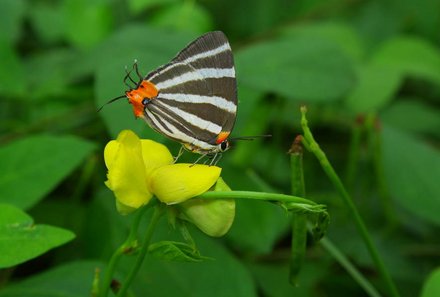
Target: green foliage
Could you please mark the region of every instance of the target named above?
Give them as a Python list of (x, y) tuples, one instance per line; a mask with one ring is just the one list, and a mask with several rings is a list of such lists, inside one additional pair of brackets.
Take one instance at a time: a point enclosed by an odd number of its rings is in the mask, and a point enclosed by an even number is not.
[(91, 287), (90, 279), (93, 279), (94, 271), (102, 266), (100, 262), (81, 261), (80, 262), (70, 263), (59, 266), (38, 274), (0, 291), (0, 297), (7, 297), (18, 296), (29, 297), (58, 296), (63, 296), (82, 297), (90, 295)]
[(384, 166), (386, 177), (389, 184), (390, 191), (394, 193), (393, 198), (408, 211), (415, 214), (421, 218), (429, 220), (433, 223), (440, 224), (440, 218), (437, 211), (440, 207), (440, 184), (437, 182), (440, 175), (440, 156), (436, 150), (408, 134), (393, 129), (385, 126), (382, 135)]
[[(245, 201), (237, 201), (237, 209), (236, 218), (230, 231), (228, 232), (227, 237), (234, 245), (242, 251), (251, 254), (263, 254), (273, 249), (276, 241), (280, 236), (286, 230), (289, 223), (287, 213), (277, 206), (261, 202)], [(258, 217), (258, 221), (254, 219)], [(244, 232), (247, 236), (243, 236)]]
[(210, 16), (205, 9), (192, 3), (188, 1), (182, 5), (181, 3), (176, 3), (173, 5), (169, 5), (165, 7), (151, 19), (151, 24), (159, 27), (191, 32), (204, 33), (204, 32), (212, 30), (212, 21)]
[(168, 261), (189, 262), (200, 262), (211, 258), (203, 257), (200, 253), (196, 248), (185, 243), (180, 242), (166, 241), (162, 241), (153, 243), (149, 246), (148, 251), (151, 255), (159, 259)]
[(440, 269), (438, 268), (432, 272), (429, 276), (424, 284), (422, 292), (420, 296), (423, 297), (435, 296), (440, 294)]
[(2, 175), (0, 179), (0, 201), (4, 203), (10, 203), (25, 209), (29, 208), (37, 203), (43, 198), (61, 181), (75, 169), (93, 149), (93, 144), (71, 136), (56, 137), (47, 135), (35, 135), (16, 141), (5, 146), (0, 149), (0, 158), (2, 161), (0, 168)]
[[(389, 67), (399, 72), (402, 76), (405, 75), (416, 77), (420, 79), (431, 80), (435, 83), (440, 84), (440, 54), (437, 48), (425, 41), (416, 38), (402, 37), (397, 37), (387, 41), (380, 47), (372, 58), (372, 63), (376, 65), (381, 65)], [(423, 56), (423, 60), (419, 58)]]
[[(190, 263), (168, 262), (150, 258), (141, 270), (138, 277), (140, 279), (148, 279), (148, 287), (140, 282), (135, 283), (134, 287), (139, 296), (145, 296), (152, 295), (161, 297), (170, 296), (235, 296), (252, 297), (257, 296), (253, 280), (249, 272), (243, 264), (233, 253), (217, 242), (213, 239), (203, 236), (199, 233), (191, 232), (195, 234), (194, 239), (202, 254), (214, 259), (196, 263)], [(156, 231), (158, 238), (169, 237), (168, 227), (164, 225)]]
[[(6, 204), (0, 204), (0, 264), (0, 268), (11, 267), (22, 263), (38, 256), (73, 239), (75, 234), (67, 230), (47, 225), (34, 225), (32, 218), (14, 206)], [(15, 247), (12, 250), (11, 246)]]
[(113, 14), (110, 5), (107, 1), (68, 0), (64, 0), (63, 11), (65, 18), (65, 32), (67, 40), (80, 49), (88, 49), (94, 47), (108, 35), (112, 28), (113, 18)]
[(334, 100), (345, 94), (354, 83), (354, 71), (347, 56), (334, 45), (325, 40), (305, 37), (287, 38), (263, 43), (247, 48), (236, 55), (238, 82), (263, 92), (276, 92), (281, 95), (305, 102), (316, 102)]
[(0, 41), (5, 42), (5, 41), (11, 44), (15, 42), (19, 39), (20, 33), (20, 25), (24, 16), (26, 8), (25, 4), (25, 0), (6, 0), (2, 2), (2, 9), (0, 12), (0, 28), (2, 28), (0, 31)]
[[(2, 0), (0, 4), (0, 233), (0, 267), (10, 267), (0, 274), (0, 296), (89, 296), (96, 268), (104, 269), (111, 255), (127, 236), (134, 216), (121, 217), (116, 213), (113, 196), (103, 185), (106, 178), (102, 152), (103, 146), (123, 129), (131, 129), (143, 137), (163, 142), (176, 154), (178, 146), (147, 127), (142, 120), (135, 121), (131, 107), (124, 98), (106, 106), (98, 114), (97, 109), (129, 89), (123, 83), (126, 68), (130, 70), (136, 58), (142, 76), (167, 62), (190, 41), (208, 30), (223, 30), (230, 40), (235, 58), (239, 101), (237, 122), (232, 136), (271, 134), (271, 138), (236, 142), (220, 161), (222, 177), (232, 190), (260, 191), (290, 194), (291, 168), (287, 152), (296, 135), (301, 133), (299, 106), (307, 103), (309, 124), (317, 141), (347, 188), (401, 296), (434, 296), (438, 295), (440, 180), (440, 115), (440, 37), (440, 2), (435, 0), (372, 1), (262, 0), (251, 1), (107, 0)], [(314, 157), (304, 149), (305, 197), (327, 206), (331, 218), (326, 235), (338, 250), (339, 256), (314, 240), (327, 230), (328, 217), (309, 215), (305, 257), (296, 276), (298, 287), (290, 286), (288, 267), (292, 234), (290, 214), (278, 204), (245, 200), (237, 200), (235, 221), (229, 233), (223, 238), (214, 240), (190, 228), (197, 249), (183, 240), (162, 220), (153, 237), (150, 253), (160, 254), (162, 260), (149, 256), (132, 285), (134, 296), (358, 296), (377, 291), (387, 297), (386, 288), (354, 227), (354, 221)], [(121, 283), (137, 257), (133, 257), (124, 256), (116, 268), (115, 278)], [(311, 205), (284, 204), (291, 211), (306, 215), (315, 209)], [(149, 221), (149, 216), (140, 222), (139, 233), (143, 234)], [(194, 162), (196, 156), (186, 153), (182, 161)], [(364, 290), (373, 283), (376, 290)], [(170, 262), (162, 258), (184, 261)]]

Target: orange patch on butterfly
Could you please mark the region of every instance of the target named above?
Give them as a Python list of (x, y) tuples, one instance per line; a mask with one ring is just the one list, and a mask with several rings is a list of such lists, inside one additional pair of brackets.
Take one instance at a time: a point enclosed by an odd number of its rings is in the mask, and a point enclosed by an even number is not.
[(230, 132), (226, 131), (222, 131), (222, 133), (221, 131), (217, 137), (216, 142), (218, 144), (219, 144), (223, 142), (223, 141), (227, 139), (230, 134)]
[(143, 80), (137, 89), (131, 90), (125, 93), (128, 99), (129, 99), (129, 103), (133, 105), (133, 110), (135, 117), (139, 117), (143, 116), (145, 106), (141, 102), (146, 98), (151, 100), (157, 97), (158, 91), (155, 85), (147, 80)]

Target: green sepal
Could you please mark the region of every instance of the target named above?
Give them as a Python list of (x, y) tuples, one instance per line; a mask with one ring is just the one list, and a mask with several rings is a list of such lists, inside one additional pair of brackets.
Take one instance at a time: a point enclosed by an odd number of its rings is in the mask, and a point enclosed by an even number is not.
[(201, 262), (205, 260), (212, 260), (212, 258), (206, 257), (201, 255), (200, 253), (195, 247), (183, 242), (167, 241), (161, 241), (152, 244), (149, 246), (148, 251), (150, 254), (159, 259), (168, 261), (185, 262)]

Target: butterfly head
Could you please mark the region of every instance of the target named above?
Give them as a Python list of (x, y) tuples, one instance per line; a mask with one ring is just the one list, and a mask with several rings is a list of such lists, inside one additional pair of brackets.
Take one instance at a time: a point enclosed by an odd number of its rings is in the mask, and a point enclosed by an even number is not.
[(230, 148), (230, 143), (228, 140), (228, 139), (230, 132), (228, 131), (221, 131), (217, 137), (216, 142), (217, 146), (216, 151), (219, 152), (224, 152)]
[(223, 141), (218, 145), (218, 150), (219, 152), (223, 152), (227, 151), (230, 147), (230, 143), (227, 139)]
[(152, 100), (156, 98), (158, 94), (158, 90), (154, 84), (146, 80), (142, 80), (136, 89), (132, 89), (124, 93), (128, 99), (130, 104), (132, 104), (135, 117), (142, 117), (144, 113), (145, 106)]

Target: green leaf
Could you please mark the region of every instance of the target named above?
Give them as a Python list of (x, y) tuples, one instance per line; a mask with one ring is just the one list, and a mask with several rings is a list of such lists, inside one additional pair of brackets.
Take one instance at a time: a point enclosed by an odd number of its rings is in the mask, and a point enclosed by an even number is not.
[(81, 49), (91, 49), (109, 35), (113, 25), (113, 17), (111, 7), (108, 2), (98, 0), (94, 1), (80, 0), (66, 0), (63, 2), (64, 6), (64, 13), (66, 24), (66, 34), (69, 41), (75, 46)]
[[(133, 284), (132, 288), (136, 296), (153, 296), (158, 297), (181, 296), (204, 297), (208, 296), (219, 297), (227, 296), (242, 297), (253, 297), (257, 295), (253, 280), (246, 268), (235, 255), (226, 248), (221, 240), (210, 238), (196, 228), (190, 226), (191, 236), (197, 244), (197, 247), (203, 255), (215, 260), (196, 263), (162, 261), (148, 255)], [(121, 216), (115, 211), (114, 200), (110, 196), (109, 190), (104, 190), (95, 202), (95, 207), (90, 210), (90, 215), (87, 219), (88, 225), (85, 236), (87, 240), (86, 248), (89, 250), (88, 257), (102, 257), (109, 258), (115, 249), (125, 240), (130, 226), (131, 216)], [(171, 229), (167, 220), (160, 220), (153, 237), (154, 242), (166, 240), (180, 241), (183, 237), (178, 229)], [(125, 261), (121, 261), (118, 270), (122, 275), (126, 275), (136, 260), (135, 257), (126, 257)], [(147, 226), (151, 218), (152, 211), (146, 213), (141, 226)], [(96, 234), (104, 234), (108, 234), (99, 241), (96, 240)]]
[(25, 78), (23, 66), (17, 54), (14, 50), (12, 46), (5, 41), (0, 39), (0, 59), (2, 62), (2, 67), (0, 67), (0, 94), (12, 96), (24, 96), (27, 85)]
[[(352, 21), (358, 33), (362, 36), (367, 48), (375, 47), (382, 42), (398, 34), (403, 25), (403, 17), (401, 14), (400, 16), (401, 6), (399, 2), (369, 1), (364, 3), (357, 13), (352, 15)], [(409, 16), (405, 16), (406, 19)]]
[(440, 217), (437, 210), (440, 209), (440, 184), (438, 181), (440, 174), (440, 153), (432, 147), (424, 143), (422, 140), (405, 133), (384, 125), (382, 132), (383, 153), (384, 167), (386, 179), (391, 194), (395, 200), (409, 212), (421, 218), (436, 224), (440, 225)]
[(261, 0), (255, 0), (251, 2), (231, 0), (224, 0), (222, 1), (206, 1), (200, 2), (209, 7), (211, 14), (215, 16), (217, 26), (229, 33), (228, 36), (240, 39), (245, 38), (266, 32), (272, 32), (277, 25), (282, 25), (292, 20), (293, 15), (297, 13), (297, 1), (271, 0), (273, 1)]
[(92, 72), (89, 65), (84, 64), (84, 56), (72, 49), (63, 49), (55, 49), (31, 56), (26, 60), (26, 77), (32, 91), (29, 95), (23, 98), (30, 101), (37, 99), (46, 99), (50, 96), (63, 96), (72, 94), (72, 89), (68, 88), (68, 85), (80, 77), (81, 77)]
[(168, 241), (162, 241), (151, 244), (148, 249), (148, 252), (158, 259), (169, 261), (188, 262), (200, 262), (211, 258), (205, 257), (201, 255), (199, 251), (194, 247), (182, 242)]
[(359, 80), (355, 87), (346, 99), (345, 103), (349, 109), (356, 113), (374, 111), (386, 105), (394, 97), (402, 82), (402, 75), (395, 69), (393, 67), (376, 65), (365, 65), (360, 67), (359, 72)]
[(252, 45), (236, 54), (237, 76), (240, 83), (264, 92), (275, 92), (281, 95), (301, 101), (310, 102), (319, 102), (336, 100), (346, 94), (354, 84), (355, 78), (355, 73), (349, 57), (337, 46), (328, 40), (301, 36), (297, 38), (288, 38)]
[[(229, 296), (240, 297), (252, 297), (257, 296), (253, 279), (242, 263), (217, 240), (214, 240), (194, 230), (193, 235), (198, 247), (202, 253), (215, 259), (212, 261), (205, 261), (197, 263), (191, 263), (169, 262), (158, 260), (152, 257), (147, 259), (146, 263), (140, 271), (136, 282), (133, 287), (136, 296), (154, 296), (158, 297), (179, 296), (206, 297), (206, 296), (219, 297)], [(163, 224), (164, 229), (157, 230), (156, 234), (170, 238), (169, 226)]]
[(263, 202), (251, 201), (237, 201), (237, 209), (235, 221), (226, 237), (232, 244), (247, 254), (260, 254), (269, 253), (272, 249), (275, 243), (284, 232), (289, 224), (289, 218), (286, 212), (280, 207), (276, 205)]
[[(192, 36), (181, 33), (173, 33), (152, 28), (145, 26), (130, 26), (118, 32), (97, 49), (93, 56), (98, 61), (98, 65), (96, 73), (95, 94), (97, 107), (100, 107), (111, 99), (124, 94), (127, 89), (123, 82), (125, 74), (124, 67), (132, 68), (133, 62), (137, 58), (141, 74), (145, 75), (159, 66), (166, 63), (174, 57), (177, 52), (192, 40)], [(122, 99), (106, 106), (100, 113), (111, 135), (115, 138), (122, 129), (131, 129), (144, 138), (156, 140), (163, 140), (163, 137), (148, 127), (146, 123), (141, 120), (135, 121), (132, 107), (127, 104), (127, 100)], [(140, 36), (144, 36), (149, 38), (140, 38)]]
[(94, 275), (95, 269), (102, 268), (102, 264), (97, 262), (85, 261), (70, 263), (65, 265), (53, 268), (45, 272), (36, 275), (2, 289), (0, 292), (0, 297), (16, 297), (18, 296), (25, 297), (82, 297), (91, 295), (91, 286)]
[(250, 263), (249, 267), (259, 287), (263, 293), (263, 296), (279, 297), (290, 296), (315, 296), (316, 286), (326, 278), (326, 273), (329, 271), (328, 264), (324, 262), (319, 263), (315, 263), (311, 261), (307, 261), (304, 266), (298, 278), (299, 282), (299, 286), (293, 286), (288, 282), (287, 278), (289, 274), (289, 268), (287, 263)]
[[(440, 9), (440, 2), (435, 0), (427, 0), (417, 1), (408, 0), (402, 1), (394, 2), (394, 5), (406, 15), (411, 17), (411, 32), (425, 37), (431, 40), (438, 40), (438, 30), (436, 29), (440, 27), (440, 18), (438, 12)], [(407, 21), (406, 17), (404, 21)]]
[(174, 3), (177, 1), (175, 0), (129, 0), (128, 2), (129, 8), (132, 13), (139, 13), (147, 9), (151, 8), (155, 6), (161, 6), (165, 4), (166, 5), (170, 3)]
[(399, 72), (403, 75), (412, 76), (429, 80), (434, 82), (440, 85), (440, 51), (433, 45), (424, 40), (413, 37), (398, 37), (385, 42), (377, 51), (372, 58), (372, 62), (373, 64), (392, 68)]
[(307, 37), (311, 37), (319, 39), (326, 40), (335, 44), (350, 57), (355, 61), (360, 61), (364, 55), (364, 51), (362, 43), (359, 36), (352, 26), (344, 23), (332, 22), (323, 22), (319, 23), (296, 24), (282, 29), (281, 33), (284, 35), (296, 38), (300, 37), (302, 38)]
[(381, 117), (383, 121), (395, 127), (407, 132), (418, 133), (429, 133), (440, 137), (440, 119), (438, 110), (424, 103), (421, 98), (409, 98), (397, 101), (390, 106), (381, 113)]
[(54, 2), (50, 3), (46, 2), (33, 2), (32, 7), (29, 11), (30, 15), (30, 19), (33, 28), (36, 32), (44, 41), (49, 42), (55, 42), (61, 40), (65, 35), (66, 30), (65, 17), (64, 12), (61, 5), (57, 4), (60, 2)]
[[(16, 42), (20, 38), (22, 20), (25, 15), (27, 2), (23, 0), (2, 0), (1, 4), (0, 15), (0, 42), (5, 42), (10, 45)], [(2, 60), (3, 62), (6, 60)]]
[(93, 144), (84, 140), (71, 136), (61, 136), (35, 135), (8, 144), (0, 148), (0, 171), (2, 174), (0, 177), (0, 202), (5, 203), (9, 203), (24, 209), (30, 208), (46, 195), (60, 182), (78, 166), (83, 160), (94, 148)]
[(440, 268), (438, 268), (431, 272), (431, 273), (428, 277), (423, 285), (422, 291), (420, 297), (425, 297), (440, 296)]
[(184, 4), (178, 3), (164, 7), (152, 17), (150, 23), (157, 26), (173, 30), (182, 31), (182, 30), (201, 34), (211, 30), (213, 27), (213, 22), (209, 14), (203, 7), (192, 2), (184, 2)]
[(34, 225), (31, 217), (14, 206), (7, 204), (0, 204), (0, 268), (11, 267), (32, 259), (46, 252), (51, 249), (61, 245), (73, 239), (75, 234), (67, 230), (47, 225)]

